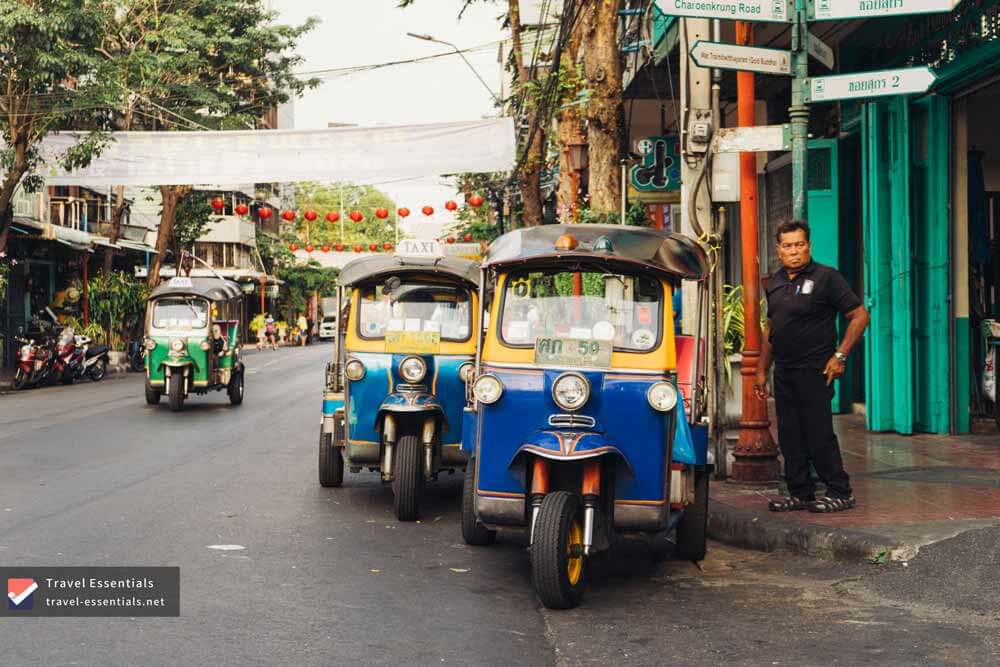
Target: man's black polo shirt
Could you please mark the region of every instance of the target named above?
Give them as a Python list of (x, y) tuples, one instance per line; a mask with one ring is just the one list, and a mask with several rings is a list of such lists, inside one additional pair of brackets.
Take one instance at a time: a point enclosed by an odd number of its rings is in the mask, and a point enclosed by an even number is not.
[(837, 342), (836, 317), (838, 312), (846, 314), (863, 304), (837, 269), (811, 261), (790, 280), (786, 269), (782, 268), (772, 275), (766, 289), (770, 327), (769, 340), (771, 344), (775, 363), (784, 368), (823, 368), (835, 351)]

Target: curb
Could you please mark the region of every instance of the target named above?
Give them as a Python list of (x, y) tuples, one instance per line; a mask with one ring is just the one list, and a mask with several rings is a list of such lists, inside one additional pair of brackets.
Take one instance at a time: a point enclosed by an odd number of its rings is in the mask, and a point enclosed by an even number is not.
[(892, 553), (901, 548), (900, 544), (889, 538), (848, 528), (831, 528), (789, 520), (780, 519), (750, 510), (730, 506), (711, 499), (708, 521), (708, 534), (709, 538), (734, 546), (766, 552), (782, 551), (835, 560), (848, 561), (866, 560), (884, 554)]
[[(106, 375), (100, 382), (104, 382), (109, 380), (130, 377), (133, 375), (143, 375), (129, 372), (128, 368), (126, 364), (112, 365), (109, 364)], [(57, 384), (38, 387), (34, 387), (21, 391), (16, 391), (12, 389), (9, 380), (0, 381), (0, 396), (7, 395), (26, 395), (35, 390), (41, 389), (43, 390), (50, 387), (61, 386)], [(93, 383), (86, 379), (83, 379), (76, 382), (73, 386), (86, 386), (99, 383)]]

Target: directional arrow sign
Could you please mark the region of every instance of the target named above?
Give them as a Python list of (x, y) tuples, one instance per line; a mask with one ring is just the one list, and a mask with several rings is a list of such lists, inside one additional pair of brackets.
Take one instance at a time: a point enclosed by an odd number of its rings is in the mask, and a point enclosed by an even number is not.
[(701, 67), (750, 71), (769, 74), (791, 75), (790, 52), (776, 49), (750, 47), (700, 40), (695, 42), (690, 53), (696, 64)]
[(921, 67), (887, 70), (812, 78), (808, 80), (806, 94), (808, 102), (819, 102), (849, 99), (867, 98), (901, 94), (921, 93), (926, 91), (936, 78), (928, 66)]
[(808, 55), (812, 57), (829, 69), (834, 69), (835, 62), (833, 49), (823, 42), (810, 32), (807, 45)]
[(957, 4), (959, 0), (814, 0), (808, 10), (808, 19), (818, 21), (857, 18), (874, 18), (884, 16), (895, 15), (950, 12)]
[(714, 18), (734, 20), (787, 23), (791, 22), (788, 10), (788, 4), (785, 0), (656, 0), (659, 9), (665, 14), (672, 16), (683, 16), (701, 18)]

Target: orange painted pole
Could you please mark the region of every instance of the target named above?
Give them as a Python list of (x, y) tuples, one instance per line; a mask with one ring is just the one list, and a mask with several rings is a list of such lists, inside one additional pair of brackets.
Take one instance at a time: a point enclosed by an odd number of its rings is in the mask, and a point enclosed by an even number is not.
[[(756, 154), (752, 152), (740, 153), (740, 219), (745, 337), (741, 372), (742, 384), (742, 414), (732, 473), (733, 481), (752, 483), (771, 483), (779, 477), (778, 451), (769, 429), (767, 402), (757, 397), (753, 390), (757, 362), (760, 355), (762, 334), (760, 326), (760, 276), (758, 246), (758, 218)], [(737, 75), (737, 100), (738, 122), (740, 127), (755, 126), (755, 106), (754, 73), (741, 71)], [(736, 22), (736, 43), (748, 47), (753, 44), (753, 24), (749, 22)]]

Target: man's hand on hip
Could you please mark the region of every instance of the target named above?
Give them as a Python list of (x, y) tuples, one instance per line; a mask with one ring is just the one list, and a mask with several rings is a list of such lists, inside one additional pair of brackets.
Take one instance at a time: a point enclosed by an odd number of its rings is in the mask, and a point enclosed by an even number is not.
[(827, 380), (826, 385), (830, 386), (834, 380), (842, 376), (845, 371), (845, 364), (835, 356), (834, 356), (829, 359), (823, 372), (823, 373)]

